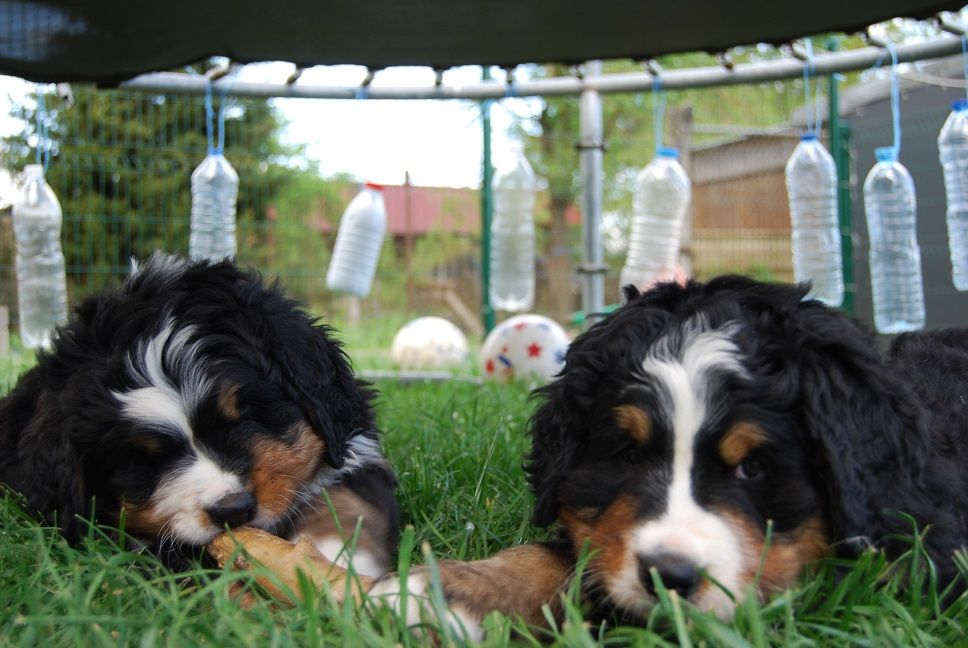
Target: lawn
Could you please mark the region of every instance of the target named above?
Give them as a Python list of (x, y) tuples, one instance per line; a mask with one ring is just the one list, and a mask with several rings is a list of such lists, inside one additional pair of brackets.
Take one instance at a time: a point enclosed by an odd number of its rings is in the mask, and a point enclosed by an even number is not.
[[(171, 573), (149, 557), (121, 550), (103, 534), (92, 531), (85, 546), (73, 548), (23, 514), (14, 496), (0, 497), (0, 645), (86, 646), (91, 645), (212, 645), (241, 646), (338, 645), (404, 646), (425, 644), (394, 614), (386, 610), (333, 605), (321, 594), (313, 591), (299, 607), (281, 609), (266, 602), (244, 611), (225, 593), (231, 581), (249, 576), (198, 568), (188, 573)], [(543, 535), (529, 524), (530, 496), (526, 489), (520, 460), (527, 446), (526, 423), (531, 407), (525, 386), (480, 386), (465, 382), (404, 385), (380, 382), (379, 421), (386, 435), (386, 449), (400, 476), (399, 496), (406, 526), (400, 564), (426, 562), (425, 550), (438, 558), (474, 559)], [(569, 620), (553, 630), (533, 629), (494, 614), (489, 620), (488, 645), (536, 645), (544, 640), (565, 645), (828, 646), (968, 646), (968, 595), (943, 611), (935, 594), (920, 595), (900, 589), (900, 577), (914, 573), (917, 580), (926, 574), (916, 544), (909, 555), (892, 568), (882, 556), (871, 552), (852, 565), (827, 560), (801, 587), (762, 604), (744, 603), (730, 624), (699, 613), (679, 601), (666, 599), (641, 627), (598, 627), (582, 622), (580, 601), (573, 595), (566, 605)], [(5, 393), (30, 360), (18, 355), (0, 361), (0, 393)], [(442, 644), (459, 643), (459, 637), (441, 633)]]

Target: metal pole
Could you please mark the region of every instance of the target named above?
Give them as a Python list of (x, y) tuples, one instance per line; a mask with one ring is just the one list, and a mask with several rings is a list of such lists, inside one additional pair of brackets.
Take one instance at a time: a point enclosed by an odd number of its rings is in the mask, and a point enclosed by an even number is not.
[[(582, 263), (579, 268), (582, 291), (582, 307), (585, 314), (585, 325), (589, 326), (604, 313), (604, 280), (608, 267), (604, 262), (601, 230), (603, 179), (603, 115), (601, 95), (590, 83), (582, 92), (580, 100), (580, 139), (579, 143), (582, 190)], [(602, 61), (590, 61), (585, 66), (586, 78), (600, 76), (602, 72)]]
[[(737, 64), (730, 70), (720, 66), (669, 70), (662, 74), (662, 85), (665, 90), (748, 84), (802, 77), (802, 61), (786, 59), (763, 63)], [(654, 76), (644, 73), (622, 73), (583, 78), (563, 77), (515, 81), (516, 96), (578, 96), (587, 88), (592, 88), (603, 94), (625, 92), (643, 92), (652, 90)], [(309, 86), (283, 83), (273, 84), (244, 82), (224, 77), (212, 84), (214, 89), (237, 97), (264, 97), (360, 99), (359, 87)], [(475, 101), (503, 98), (506, 93), (506, 83), (485, 78), (480, 84), (462, 86), (390, 87), (367, 87), (366, 99), (466, 99)], [(204, 94), (206, 86), (205, 77), (182, 73), (161, 72), (142, 75), (121, 83), (120, 88), (165, 93)], [(821, 75), (867, 69), (884, 56), (884, 50), (876, 47), (858, 49), (816, 56), (816, 74)], [(932, 59), (961, 53), (961, 38), (943, 37), (931, 41), (899, 46), (896, 50), (899, 62)]]
[[(491, 125), (490, 116), (491, 100), (486, 99), (481, 104), (483, 143), (481, 202), (481, 285), (482, 289), (481, 304), (481, 310), (485, 335), (495, 327), (495, 312), (489, 301), (490, 279), (491, 243), (491, 228), (493, 205), (492, 185), (493, 169), (491, 158)], [(482, 78), (485, 82), (490, 79), (490, 71), (488, 66), (482, 66)]]
[[(849, 128), (839, 117), (839, 80), (837, 74), (831, 74), (828, 79), (828, 122), (830, 150), (837, 168), (838, 184), (837, 196), (842, 255), (842, 269), (844, 285), (844, 296), (841, 308), (850, 315), (854, 314), (854, 298), (856, 291), (853, 273), (853, 251), (852, 238), (853, 234), (850, 172)], [(829, 51), (837, 51), (839, 47), (837, 38), (831, 38), (827, 44)]]
[(405, 236), (404, 243), (405, 247), (404, 252), (405, 259), (407, 303), (408, 307), (412, 308), (415, 302), (414, 279), (412, 265), (414, 242), (412, 218), (412, 183), (409, 171), (405, 171)]

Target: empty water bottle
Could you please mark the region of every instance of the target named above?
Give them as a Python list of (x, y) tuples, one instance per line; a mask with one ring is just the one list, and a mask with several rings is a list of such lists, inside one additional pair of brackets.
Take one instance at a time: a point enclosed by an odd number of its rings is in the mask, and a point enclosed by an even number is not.
[(844, 289), (837, 198), (837, 171), (833, 158), (813, 134), (803, 135), (787, 163), (785, 173), (791, 218), (794, 276), (797, 282), (810, 281), (812, 286), (809, 296), (818, 299), (831, 306), (839, 306), (843, 299)]
[(864, 182), (864, 200), (870, 242), (869, 257), (875, 326), (882, 333), (895, 333), (923, 328), (925, 320), (921, 263), (916, 231), (916, 200), (913, 179), (905, 167), (897, 161), (896, 151), (891, 147), (876, 149), (877, 161)]
[(366, 297), (371, 289), (386, 229), (386, 211), (381, 184), (366, 183), (345, 209), (339, 224), (334, 250), (327, 273), (327, 286), (332, 290), (349, 293), (361, 297)]
[(682, 225), (691, 200), (691, 185), (687, 174), (679, 162), (677, 148), (661, 147), (653, 160), (640, 171), (636, 179), (633, 200), (633, 211), (627, 258), (620, 275), (620, 288), (630, 284), (641, 288), (674, 271), (678, 263)]
[(62, 211), (58, 200), (45, 179), (42, 165), (27, 165), (24, 170), (24, 180), (21, 199), (13, 206), (12, 217), (16, 243), (16, 273), (17, 277), (20, 333), (22, 344), (28, 348), (48, 346), (54, 329), (67, 321), (67, 300), (65, 262), (60, 240), (62, 221)]
[(938, 142), (940, 159), (943, 169), (947, 200), (947, 223), (953, 283), (959, 291), (968, 291), (968, 101), (961, 99), (953, 103), (952, 110), (940, 132)]
[(511, 159), (497, 169), (492, 182), (494, 205), (491, 227), (491, 255), (489, 301), (494, 308), (506, 311), (526, 311), (531, 309), (534, 303), (535, 283), (535, 245), (534, 212), (536, 185), (535, 175), (525, 155), (523, 146), (515, 142)]
[(211, 152), (192, 173), (191, 180), (192, 202), (189, 252), (192, 257), (219, 260), (236, 255), (237, 248), (236, 235), (236, 203), (238, 194), (239, 178), (233, 167), (221, 153)]

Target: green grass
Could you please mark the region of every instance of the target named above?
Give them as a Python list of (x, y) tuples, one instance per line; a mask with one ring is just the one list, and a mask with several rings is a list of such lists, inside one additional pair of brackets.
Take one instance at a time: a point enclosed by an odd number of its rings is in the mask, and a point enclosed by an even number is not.
[[(0, 498), (0, 645), (79, 646), (175, 646), (200, 645), (253, 646), (328, 645), (405, 646), (425, 644), (392, 611), (335, 605), (309, 587), (307, 600), (294, 608), (279, 608), (267, 603), (243, 611), (227, 594), (229, 583), (252, 575), (197, 569), (187, 573), (171, 573), (149, 557), (122, 550), (104, 534), (92, 531), (82, 547), (70, 548), (51, 530), (24, 516), (16, 497)], [(386, 449), (400, 476), (399, 496), (406, 525), (400, 566), (427, 562), (424, 546), (438, 558), (474, 559), (543, 535), (528, 523), (530, 501), (520, 463), (527, 445), (525, 426), (530, 407), (524, 386), (503, 387), (456, 382), (445, 384), (380, 384), (379, 419), (386, 436)], [(852, 564), (826, 560), (802, 586), (760, 605), (750, 600), (740, 606), (732, 623), (721, 622), (667, 595), (642, 627), (597, 627), (583, 622), (581, 604), (574, 595), (566, 603), (567, 621), (549, 632), (530, 628), (496, 614), (488, 619), (488, 645), (535, 645), (542, 641), (571, 646), (616, 645), (649, 646), (934, 646), (956, 648), (968, 646), (968, 595), (943, 611), (936, 594), (918, 595), (900, 587), (900, 577), (912, 573), (926, 577), (917, 541), (909, 554), (892, 566), (880, 554), (868, 553)], [(19, 356), (0, 360), (0, 393), (6, 391), (30, 360)], [(445, 633), (441, 642), (451, 644), (458, 640)]]

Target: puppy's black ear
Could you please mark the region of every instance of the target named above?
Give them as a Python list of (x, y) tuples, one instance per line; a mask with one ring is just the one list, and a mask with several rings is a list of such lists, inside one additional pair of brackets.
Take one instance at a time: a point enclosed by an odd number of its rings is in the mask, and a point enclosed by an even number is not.
[(43, 389), (39, 371), (34, 369), (23, 377), (11, 394), (0, 402), (0, 446), (3, 456), (0, 460), (0, 481), (26, 496), (27, 513), (40, 514), (51, 523), (55, 521), (63, 535), (71, 542), (78, 542), (82, 529), (80, 518), (90, 517), (89, 499), (83, 474), (83, 460), (70, 435), (70, 417), (63, 414), (58, 404), (58, 395)]
[(637, 287), (633, 284), (629, 284), (621, 288), (624, 300), (624, 303), (628, 303), (632, 301), (636, 298), (641, 294)]
[(818, 470), (828, 495), (830, 520), (835, 540), (857, 540), (881, 546), (889, 545), (892, 534), (905, 529), (903, 523), (892, 513), (899, 510), (917, 516), (925, 503), (914, 503), (925, 495), (920, 476), (927, 458), (929, 437), (917, 400), (908, 387), (894, 376), (876, 350), (873, 338), (838, 313), (815, 302), (804, 302), (801, 307), (795, 356), (804, 427), (818, 451)]
[(563, 392), (563, 382), (556, 381), (538, 390), (534, 395), (545, 399), (531, 418), (530, 427), (532, 445), (525, 467), (529, 483), (535, 496), (533, 520), (536, 525), (544, 527), (554, 522), (558, 514), (558, 485), (573, 463), (578, 447), (578, 440), (571, 429), (579, 419), (578, 413), (573, 411), (568, 399)]
[(375, 430), (375, 418), (371, 405), (373, 394), (366, 383), (357, 379), (341, 346), (332, 338), (328, 327), (300, 322), (297, 331), (287, 339), (283, 347), (277, 349), (283, 369), (285, 386), (307, 417), (309, 423), (325, 441), (327, 462), (338, 469), (345, 461), (346, 445), (352, 437), (364, 431)]

